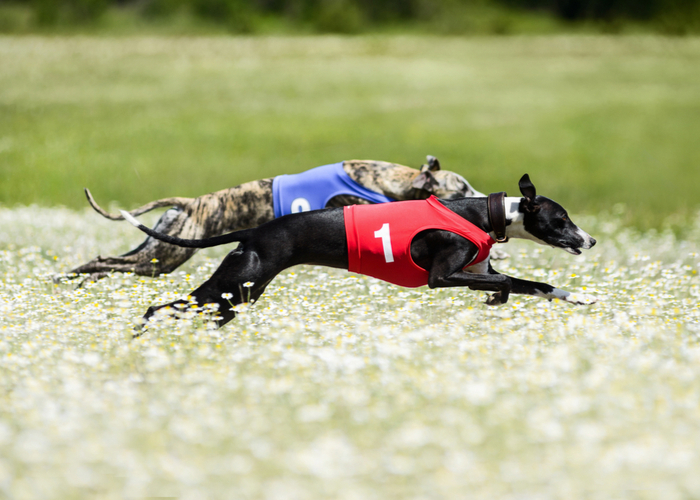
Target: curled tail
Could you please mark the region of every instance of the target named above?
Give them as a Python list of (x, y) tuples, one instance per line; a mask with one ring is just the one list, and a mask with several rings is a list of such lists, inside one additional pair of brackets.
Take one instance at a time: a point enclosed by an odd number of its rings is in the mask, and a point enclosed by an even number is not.
[(196, 240), (190, 239), (185, 239), (157, 232), (152, 229), (145, 226), (141, 223), (127, 211), (121, 210), (121, 214), (124, 219), (148, 235), (161, 241), (182, 247), (195, 248), (207, 248), (234, 242), (239, 242), (244, 240), (249, 230), (237, 231), (214, 237)]
[[(134, 217), (158, 208), (177, 206), (178, 207), (183, 208), (192, 202), (192, 198), (174, 197), (157, 200), (149, 203), (129, 212)], [(111, 214), (103, 209), (97, 204), (88, 188), (84, 188), (85, 194), (89, 203), (94, 210), (104, 217), (111, 220), (124, 220), (124, 216), (117, 214)]]

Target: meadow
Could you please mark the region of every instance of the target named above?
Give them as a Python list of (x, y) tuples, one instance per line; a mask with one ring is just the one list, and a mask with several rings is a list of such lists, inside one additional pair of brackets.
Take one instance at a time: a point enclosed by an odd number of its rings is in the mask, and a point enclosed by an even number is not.
[(135, 229), (67, 208), (0, 209), (0, 497), (56, 499), (86, 498), (279, 499), (683, 499), (700, 497), (700, 306), (700, 216), (689, 229), (689, 238), (680, 241), (672, 232), (642, 233), (624, 227), (619, 219), (586, 216), (575, 219), (600, 240), (595, 248), (578, 257), (532, 243), (512, 241), (505, 246), (512, 257), (495, 265), (500, 271), (599, 296), (599, 303), (587, 307), (514, 296), (500, 308), (484, 306), (485, 293), (459, 289), (404, 289), (347, 273), (318, 267), (298, 267), (277, 277), (263, 297), (223, 329), (213, 330), (206, 314), (161, 324), (132, 341), (133, 325), (149, 305), (185, 295), (217, 267), (225, 247), (201, 253), (174, 275), (152, 279), (119, 274), (76, 290), (75, 283), (54, 284), (50, 277), (96, 255), (125, 251), (140, 238)]
[[(700, 497), (700, 229), (697, 118), (700, 107), (699, 39), (582, 37), (460, 38), (416, 37), (127, 38), (0, 36), (0, 498), (83, 499), (161, 498), (200, 499), (687, 499)], [(56, 283), (52, 278), (96, 256), (123, 253), (141, 241), (141, 234), (128, 224), (107, 221), (85, 208), (81, 188), (87, 185), (104, 205), (130, 208), (160, 196), (200, 194), (255, 178), (297, 171), (338, 160), (361, 157), (419, 165), (426, 153), (438, 156), (444, 167), (461, 172), (481, 191), (516, 190), (518, 177), (528, 171), (540, 193), (561, 201), (599, 244), (579, 257), (519, 240), (504, 246), (510, 257), (493, 265), (501, 272), (599, 296), (599, 302), (588, 307), (514, 296), (502, 308), (484, 306), (485, 293), (460, 289), (404, 289), (341, 271), (311, 266), (294, 268), (276, 278), (258, 303), (242, 308), (240, 316), (223, 329), (213, 329), (207, 313), (162, 323), (133, 340), (134, 324), (150, 305), (183, 296), (212, 273), (229, 247), (202, 251), (176, 273), (158, 278), (117, 275), (77, 288), (80, 279)], [(158, 213), (142, 218), (152, 225)]]

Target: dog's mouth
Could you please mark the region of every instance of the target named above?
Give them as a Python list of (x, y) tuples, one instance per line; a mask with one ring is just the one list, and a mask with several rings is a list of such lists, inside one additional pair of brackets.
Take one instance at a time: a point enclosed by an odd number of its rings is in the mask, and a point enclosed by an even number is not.
[(549, 246), (553, 248), (557, 248), (562, 249), (573, 255), (581, 255), (582, 253), (580, 249), (578, 248), (552, 244), (550, 242)]

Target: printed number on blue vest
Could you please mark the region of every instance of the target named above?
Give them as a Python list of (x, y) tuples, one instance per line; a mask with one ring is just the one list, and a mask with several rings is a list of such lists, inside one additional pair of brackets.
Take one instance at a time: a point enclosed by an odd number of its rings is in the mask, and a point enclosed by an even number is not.
[(302, 197), (293, 200), (291, 206), (291, 213), (297, 213), (309, 211), (311, 210), (310, 204), (308, 200)]

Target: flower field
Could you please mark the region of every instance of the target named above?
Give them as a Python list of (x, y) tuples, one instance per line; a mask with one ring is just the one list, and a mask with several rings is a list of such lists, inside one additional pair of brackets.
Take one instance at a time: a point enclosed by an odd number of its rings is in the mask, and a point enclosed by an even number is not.
[(141, 236), (128, 224), (103, 221), (92, 212), (29, 207), (0, 210), (0, 498), (105, 499), (164, 497), (187, 499), (539, 499), (696, 498), (700, 496), (700, 284), (700, 216), (681, 240), (668, 232), (637, 233), (618, 224), (615, 217), (581, 217), (574, 219), (600, 243), (580, 257), (525, 242), (511, 242), (503, 248), (512, 256), (493, 265), (502, 272), (596, 295), (600, 302), (590, 307), (512, 296), (509, 304), (495, 309), (482, 304), (486, 294), (462, 289), (404, 289), (340, 271), (317, 267), (299, 267), (277, 277), (261, 300), (221, 330), (210, 329), (206, 315), (160, 325), (132, 340), (133, 325), (149, 305), (184, 296), (215, 269), (226, 248), (202, 252), (175, 274), (152, 279), (120, 274), (76, 289), (76, 282), (54, 284), (51, 277), (91, 258), (127, 251)]

